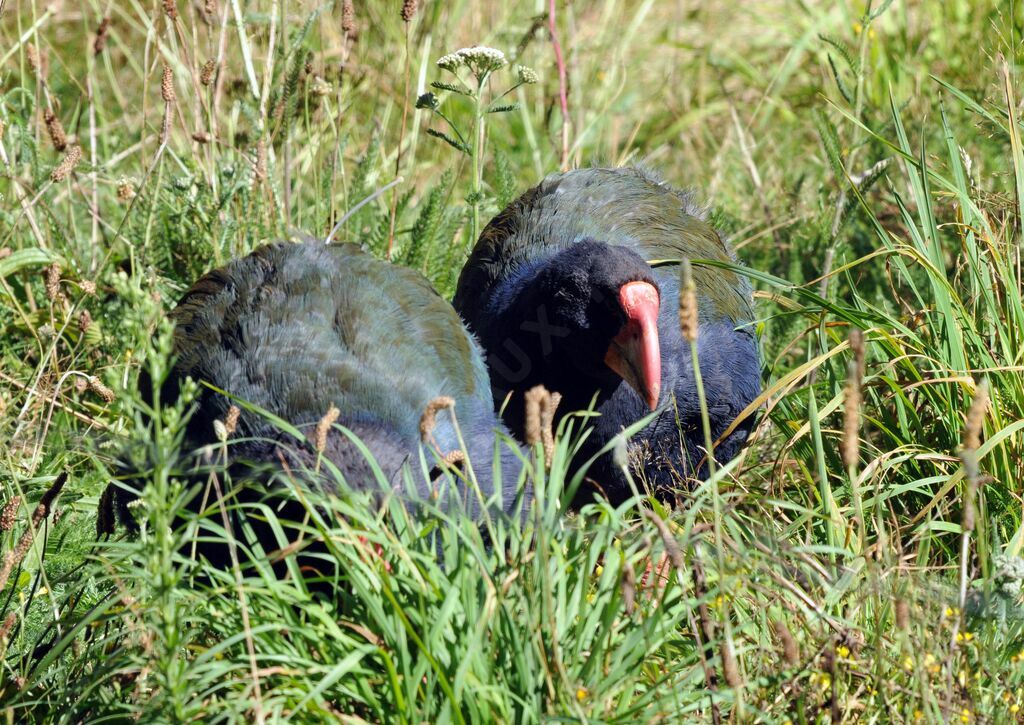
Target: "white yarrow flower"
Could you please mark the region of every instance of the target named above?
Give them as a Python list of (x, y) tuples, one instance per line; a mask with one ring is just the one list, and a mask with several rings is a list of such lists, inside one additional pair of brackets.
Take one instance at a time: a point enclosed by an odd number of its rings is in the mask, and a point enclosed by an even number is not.
[(507, 59), (502, 51), (484, 46), (476, 46), (467, 48), (463, 48), (442, 57), (436, 61), (437, 66), (454, 73), (460, 66), (467, 66), (478, 79), (489, 73), (500, 69), (507, 65)]
[(516, 67), (516, 70), (519, 82), (523, 84), (533, 84), (537, 83), (539, 79), (538, 75), (534, 69), (521, 65)]
[(464, 63), (460, 54), (461, 51), (457, 51), (446, 55), (436, 61), (436, 65), (441, 68), (450, 72), (454, 72)]

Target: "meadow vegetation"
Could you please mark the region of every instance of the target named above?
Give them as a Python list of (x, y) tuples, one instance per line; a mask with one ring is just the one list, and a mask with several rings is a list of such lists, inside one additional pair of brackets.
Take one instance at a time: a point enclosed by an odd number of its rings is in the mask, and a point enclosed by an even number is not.
[[(379, 2), (0, 0), (0, 442), (0, 710), (9, 721), (344, 719), (351, 722), (618, 721), (1008, 721), (1024, 706), (1024, 646), (1020, 602), (1024, 568), (1024, 300), (1021, 269), (1024, 208), (1020, 45), (1024, 16), (1021, 5), (983, 0), (767, 0), (755, 3), (625, 0), (590, 2)], [(560, 502), (577, 483), (566, 471), (584, 421), (561, 430), (548, 467), (539, 446), (526, 464), (539, 496), (523, 530), (495, 520), (483, 531), (447, 515), (411, 518), (400, 502), (352, 494), (311, 509), (306, 531), (339, 566), (326, 596), (303, 579), (294, 550), (278, 555), (289, 576), (278, 576), (268, 562), (217, 571), (187, 555), (195, 536), (231, 538), (219, 513), (180, 521), (186, 490), (175, 471), (182, 407), (147, 408), (136, 384), (142, 368), (161, 380), (170, 358), (166, 311), (198, 275), (269, 240), (305, 233), (360, 243), (382, 258), (422, 270), (448, 298), (475, 235), (493, 214), (552, 170), (594, 164), (643, 164), (674, 185), (698, 190), (754, 285), (765, 373), (757, 430), (745, 452), (706, 482), (691, 482), (672, 508), (644, 498), (615, 509), (600, 500), (569, 516)], [(95, 537), (100, 496), (127, 459), (146, 462), (139, 536)], [(452, 73), (437, 59), (476, 44), (500, 49), (508, 62)]]

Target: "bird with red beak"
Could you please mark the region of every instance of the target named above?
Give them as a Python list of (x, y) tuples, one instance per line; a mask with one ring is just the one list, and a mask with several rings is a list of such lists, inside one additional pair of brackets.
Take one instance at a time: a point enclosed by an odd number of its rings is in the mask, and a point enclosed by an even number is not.
[[(724, 241), (686, 194), (679, 193), (639, 169), (594, 169), (552, 175), (508, 206), (484, 230), (461, 274), (453, 304), (484, 348), (495, 403), (512, 432), (525, 436), (523, 393), (539, 383), (561, 395), (560, 417), (592, 407), (598, 415), (586, 419), (591, 429), (577, 458), (588, 461), (625, 429), (646, 418), (651, 421), (630, 440), (632, 473), (664, 495), (679, 488), (688, 477), (705, 475), (707, 458), (689, 343), (682, 338), (679, 323), (679, 263), (682, 259), (734, 261)], [(760, 361), (753, 333), (750, 285), (734, 272), (696, 267), (699, 319), (699, 358), (714, 440), (722, 435), (760, 391)], [(600, 455), (586, 473), (615, 501), (628, 497), (632, 489), (620, 463)], [(739, 421), (711, 452), (719, 461), (731, 458), (744, 442), (752, 421)]]
[(625, 381), (653, 411), (657, 408), (661, 386), (661, 359), (657, 324), (660, 301), (657, 289), (650, 283), (639, 281), (627, 282), (620, 288), (618, 297), (621, 308), (627, 320), (617, 335), (612, 339), (604, 358), (605, 364)]

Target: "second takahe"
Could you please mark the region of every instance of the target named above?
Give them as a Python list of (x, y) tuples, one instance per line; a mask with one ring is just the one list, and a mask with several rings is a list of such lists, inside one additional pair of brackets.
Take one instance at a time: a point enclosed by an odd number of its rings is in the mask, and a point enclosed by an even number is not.
[[(461, 474), (443, 462), (459, 456), (462, 439), (484, 498), (489, 500), (500, 477), (500, 510), (515, 512), (522, 463), (502, 437), (511, 439), (493, 409), (486, 369), (478, 345), (449, 304), (415, 271), (378, 261), (350, 244), (328, 246), (315, 242), (270, 244), (203, 276), (187, 291), (173, 312), (175, 366), (160, 392), (163, 401), (174, 401), (186, 376), (232, 395), (232, 399), (202, 384), (185, 431), (183, 451), (199, 451), (218, 442), (216, 421), (224, 422), (236, 397), (300, 429), (306, 441), (289, 434), (243, 403), (227, 450), (234, 479), (243, 481), (237, 501), (261, 501), (270, 493), (274, 506), (283, 507), (281, 475), (299, 479), (329, 495), (338, 491), (337, 472), (349, 488), (379, 490), (382, 486), (411, 501), (429, 501), (442, 481), (456, 493), (465, 514), (478, 519), (482, 514), (477, 494)], [(424, 411), (441, 397), (454, 402), (454, 411), (436, 411), (428, 425), (423, 420)], [(358, 442), (337, 427), (324, 427), (317, 443), (317, 425), (333, 406), (333, 421), (355, 434)], [(222, 559), (226, 551), (213, 546), (203, 553), (212, 560)], [(422, 449), (433, 478), (420, 472)], [(130, 527), (122, 501), (116, 501), (121, 520)], [(363, 454), (363, 446), (372, 454), (380, 474)], [(304, 514), (294, 504), (290, 512)]]
[[(589, 168), (551, 175), (511, 204), (487, 225), (462, 271), (454, 300), (455, 308), (478, 337), (486, 353), (494, 399), (514, 433), (523, 435), (523, 392), (540, 383), (563, 396), (559, 414), (586, 409), (596, 395), (598, 416), (580, 459), (595, 453), (626, 427), (657, 410), (654, 420), (631, 439), (631, 468), (660, 495), (676, 490), (687, 477), (706, 477), (704, 439), (689, 345), (682, 337), (679, 320), (680, 259), (734, 261), (726, 243), (691, 198), (636, 168)], [(725, 269), (696, 266), (693, 271), (699, 308), (699, 359), (714, 440), (720, 437), (760, 392), (759, 348), (754, 335), (751, 290), (745, 278)], [(587, 474), (613, 502), (632, 495), (626, 476), (607, 454)], [(733, 459), (745, 441), (754, 421), (747, 417), (713, 449), (718, 461)]]

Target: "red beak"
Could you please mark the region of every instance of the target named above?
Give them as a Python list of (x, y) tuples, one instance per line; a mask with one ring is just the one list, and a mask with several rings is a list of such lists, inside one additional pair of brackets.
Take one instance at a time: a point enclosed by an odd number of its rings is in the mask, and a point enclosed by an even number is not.
[(651, 283), (635, 281), (623, 285), (619, 292), (619, 301), (627, 319), (626, 323), (610, 345), (604, 359), (605, 364), (615, 372), (638, 393), (651, 410), (655, 410), (660, 396), (661, 374), (660, 346), (657, 325), (660, 302), (658, 291)]

